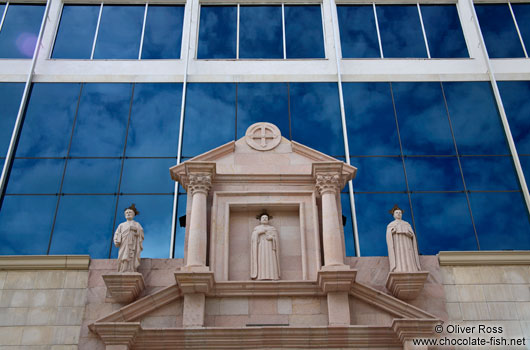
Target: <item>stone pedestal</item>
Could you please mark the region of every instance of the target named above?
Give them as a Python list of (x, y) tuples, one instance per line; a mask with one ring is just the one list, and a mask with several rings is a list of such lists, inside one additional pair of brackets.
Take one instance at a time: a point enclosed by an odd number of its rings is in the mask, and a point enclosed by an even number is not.
[(329, 326), (349, 326), (351, 322), (350, 318), (349, 295), (355, 281), (357, 270), (352, 270), (347, 267), (337, 266), (335, 267), (323, 267), (318, 273), (317, 282), (324, 293), (327, 294), (328, 312)]
[(125, 272), (121, 273), (117, 272), (104, 275), (102, 277), (107, 287), (107, 289), (114, 300), (119, 303), (129, 303), (135, 300), (145, 288), (144, 280), (142, 274), (137, 272)]
[(386, 287), (390, 292), (393, 295), (399, 299), (404, 300), (410, 300), (416, 298), (423, 288), (425, 282), (427, 278), (429, 273), (426, 271), (420, 271), (418, 272), (390, 272), (387, 278)]
[(204, 327), (205, 300), (205, 294), (209, 292), (214, 286), (215, 282), (213, 272), (206, 271), (196, 268), (191, 269), (188, 267), (183, 270), (175, 272), (175, 278), (179, 287), (184, 295), (183, 314), (183, 327), (189, 328), (198, 327)]
[(100, 336), (105, 345), (105, 350), (128, 350), (132, 349), (137, 333), (140, 331), (141, 327), (139, 322), (117, 322), (115, 323), (95, 323), (94, 328), (95, 332)]

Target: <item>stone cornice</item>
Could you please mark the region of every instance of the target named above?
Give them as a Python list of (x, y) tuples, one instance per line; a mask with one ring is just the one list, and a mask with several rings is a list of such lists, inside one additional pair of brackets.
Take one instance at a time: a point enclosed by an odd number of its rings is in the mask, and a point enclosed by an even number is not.
[(30, 255), (28, 256), (0, 256), (0, 270), (89, 270), (90, 255)]
[(458, 266), (481, 265), (530, 265), (530, 251), (441, 251), (438, 255), (440, 266), (448, 266), (453, 265)]
[(315, 281), (225, 281), (223, 282), (216, 282), (215, 287), (207, 296), (223, 297), (244, 296), (320, 296), (325, 294), (320, 289)]

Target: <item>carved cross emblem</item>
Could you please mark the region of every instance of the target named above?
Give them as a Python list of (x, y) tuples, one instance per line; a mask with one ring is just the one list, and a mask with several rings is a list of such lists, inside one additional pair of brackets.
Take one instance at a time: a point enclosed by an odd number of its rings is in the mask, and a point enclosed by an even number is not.
[(263, 151), (270, 150), (276, 147), (281, 141), (281, 134), (278, 128), (274, 124), (263, 122), (253, 124), (247, 129), (245, 138), (248, 145), (253, 148), (257, 150)]

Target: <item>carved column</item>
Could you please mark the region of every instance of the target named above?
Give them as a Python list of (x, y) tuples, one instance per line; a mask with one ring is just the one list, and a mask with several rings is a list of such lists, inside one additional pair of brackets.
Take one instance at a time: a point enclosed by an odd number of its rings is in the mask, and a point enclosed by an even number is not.
[(323, 242), (325, 266), (335, 266), (344, 264), (342, 241), (338, 210), (336, 201), (342, 187), (341, 172), (342, 165), (338, 164), (333, 166), (321, 164), (324, 166), (314, 165), (314, 175), (316, 182), (316, 187), (322, 198), (322, 218)]
[(191, 166), (187, 168), (188, 182), (187, 188), (188, 193), (192, 198), (192, 202), (187, 254), (187, 267), (202, 266), (206, 266), (207, 230), (207, 196), (212, 184), (212, 179), (214, 172), (214, 167), (210, 166), (199, 166), (195, 167)]

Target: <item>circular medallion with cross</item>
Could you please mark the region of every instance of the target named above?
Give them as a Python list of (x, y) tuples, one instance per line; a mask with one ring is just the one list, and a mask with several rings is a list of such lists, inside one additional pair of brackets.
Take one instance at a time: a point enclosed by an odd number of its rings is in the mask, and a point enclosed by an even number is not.
[(276, 147), (281, 141), (281, 133), (278, 127), (270, 123), (264, 122), (259, 122), (252, 125), (248, 128), (246, 132), (245, 139), (248, 145), (253, 148), (260, 151), (267, 151), (272, 149)]

